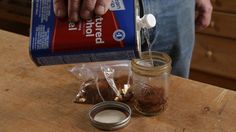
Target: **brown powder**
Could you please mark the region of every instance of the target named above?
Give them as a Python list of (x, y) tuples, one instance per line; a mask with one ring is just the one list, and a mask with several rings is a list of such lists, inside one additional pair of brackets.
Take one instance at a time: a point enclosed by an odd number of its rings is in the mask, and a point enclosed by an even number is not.
[(152, 115), (162, 111), (165, 109), (165, 106), (167, 102), (167, 99), (165, 97), (165, 90), (162, 88), (156, 87), (146, 86), (141, 88), (140, 87), (140, 91), (136, 93), (135, 94), (134, 105), (138, 111), (140, 111), (142, 113), (149, 115), (149, 114)]

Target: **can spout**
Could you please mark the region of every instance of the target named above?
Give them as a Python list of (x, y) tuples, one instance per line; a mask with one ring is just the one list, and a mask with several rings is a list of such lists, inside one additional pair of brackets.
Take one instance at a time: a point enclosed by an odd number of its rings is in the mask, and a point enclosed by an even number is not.
[(156, 26), (156, 19), (154, 15), (152, 14), (148, 14), (144, 15), (141, 19), (140, 16), (137, 16), (136, 20), (137, 18), (137, 29), (138, 31), (142, 29), (143, 28), (148, 28), (146, 29), (152, 28)]

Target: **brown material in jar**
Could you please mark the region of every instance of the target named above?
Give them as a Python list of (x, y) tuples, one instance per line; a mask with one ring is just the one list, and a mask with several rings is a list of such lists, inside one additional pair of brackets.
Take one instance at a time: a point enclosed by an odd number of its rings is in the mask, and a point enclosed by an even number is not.
[(142, 84), (142, 87), (139, 92), (135, 93), (134, 105), (138, 111), (145, 114), (146, 115), (153, 115), (163, 111), (165, 108), (167, 102), (167, 98), (165, 98), (165, 92), (164, 88), (158, 87), (154, 87), (146, 85), (144, 87)]

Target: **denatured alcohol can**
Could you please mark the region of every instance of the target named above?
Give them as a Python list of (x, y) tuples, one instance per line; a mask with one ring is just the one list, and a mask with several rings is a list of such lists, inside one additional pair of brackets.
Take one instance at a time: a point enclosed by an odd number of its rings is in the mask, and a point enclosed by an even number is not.
[(151, 27), (155, 26), (155, 19), (153, 16), (145, 17), (145, 19), (140, 19), (139, 14), (139, 4), (137, 0), (112, 0), (111, 7), (105, 15), (96, 17), (89, 20), (84, 20), (77, 23), (69, 22), (68, 18), (60, 19), (55, 17), (53, 10), (53, 0), (33, 0), (32, 5), (32, 19), (31, 23), (30, 46), (30, 55), (34, 62), (39, 66), (47, 65), (64, 64), (83, 62), (103, 61), (114, 60), (125, 60), (139, 57), (141, 49), (140, 38), (140, 27)]

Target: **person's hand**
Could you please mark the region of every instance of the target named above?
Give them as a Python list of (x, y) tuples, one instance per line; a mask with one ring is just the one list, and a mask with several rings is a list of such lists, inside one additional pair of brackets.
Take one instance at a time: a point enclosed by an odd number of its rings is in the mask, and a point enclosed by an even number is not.
[(103, 15), (106, 13), (110, 6), (111, 2), (111, 0), (53, 0), (54, 10), (55, 15), (60, 18), (62, 18), (68, 16), (69, 20), (72, 21), (76, 22), (79, 21), (80, 18), (85, 19), (89, 19), (93, 17), (93, 15), (99, 15), (97, 16)]
[(195, 27), (197, 31), (199, 31), (209, 26), (209, 25), (211, 21), (211, 17), (213, 9), (212, 5), (210, 0), (196, 0), (196, 10), (197, 14), (195, 22)]

